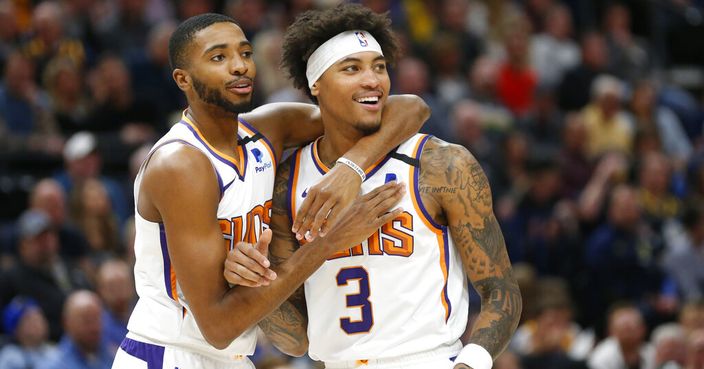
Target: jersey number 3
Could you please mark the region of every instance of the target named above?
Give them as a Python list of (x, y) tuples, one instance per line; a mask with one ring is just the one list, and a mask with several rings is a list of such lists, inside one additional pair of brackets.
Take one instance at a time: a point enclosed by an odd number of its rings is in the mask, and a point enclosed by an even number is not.
[(346, 304), (348, 308), (355, 308), (357, 307), (361, 309), (361, 320), (353, 320), (348, 317), (340, 318), (340, 324), (342, 329), (348, 334), (368, 333), (371, 329), (374, 323), (372, 308), (372, 304), (369, 300), (370, 292), (369, 276), (367, 271), (362, 267), (342, 268), (338, 273), (336, 278), (338, 286), (347, 286), (350, 281), (357, 280), (359, 287), (359, 292), (356, 294), (346, 295)]

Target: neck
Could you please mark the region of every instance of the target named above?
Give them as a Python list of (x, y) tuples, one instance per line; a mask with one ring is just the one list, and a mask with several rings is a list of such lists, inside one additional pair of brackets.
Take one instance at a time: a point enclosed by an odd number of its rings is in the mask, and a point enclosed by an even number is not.
[(236, 114), (208, 105), (195, 103), (190, 105), (185, 114), (199, 130), (207, 142), (218, 150), (231, 156), (239, 162), (242, 159), (238, 157), (236, 148), (237, 144), (237, 133), (239, 124)]
[(331, 169), (334, 165), (335, 161), (352, 148), (360, 139), (364, 137), (363, 133), (349, 124), (343, 123), (339, 124), (336, 120), (325, 116), (321, 108), (321, 113), (324, 129), (324, 134), (318, 145), (318, 153), (322, 161)]

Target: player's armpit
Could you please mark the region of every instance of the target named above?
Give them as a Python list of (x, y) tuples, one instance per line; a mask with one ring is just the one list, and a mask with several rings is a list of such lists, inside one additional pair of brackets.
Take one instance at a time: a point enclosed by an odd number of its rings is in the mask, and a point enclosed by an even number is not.
[(431, 194), (441, 208), (449, 228), (453, 240), (460, 254), (467, 275), (482, 299), (482, 307), (470, 335), (470, 342), (482, 346), (495, 358), (505, 349), (518, 324), (522, 308), (521, 295), (512, 271), (501, 229), (493, 212), (491, 192), (488, 181), (480, 165), (464, 147), (448, 144), (433, 138), (424, 148), (421, 160), (420, 191)]

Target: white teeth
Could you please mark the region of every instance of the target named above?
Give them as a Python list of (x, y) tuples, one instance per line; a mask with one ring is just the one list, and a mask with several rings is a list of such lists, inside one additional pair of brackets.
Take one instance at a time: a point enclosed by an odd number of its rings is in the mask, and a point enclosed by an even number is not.
[(371, 97), (363, 97), (355, 100), (358, 102), (363, 103), (368, 102), (375, 103), (379, 101), (379, 97), (375, 96)]

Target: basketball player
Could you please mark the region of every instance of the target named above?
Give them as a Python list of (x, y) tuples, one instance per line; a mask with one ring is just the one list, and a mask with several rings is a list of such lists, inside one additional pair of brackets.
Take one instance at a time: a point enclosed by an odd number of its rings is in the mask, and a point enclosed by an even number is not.
[[(275, 106), (237, 117), (247, 106), (251, 98), (255, 67), (252, 61), (252, 47), (233, 20), (222, 15), (206, 14), (188, 19), (175, 30), (169, 45), (174, 80), (186, 95), (189, 105), (182, 118), (154, 147), (145, 161), (135, 182), (136, 243), (135, 280), (139, 299), (128, 324), (129, 332), (116, 355), (113, 368), (206, 368), (255, 368), (245, 356), (252, 354), (255, 346), (254, 325), (289, 296), (331, 253), (351, 246), (400, 212), (388, 210), (400, 199), (402, 188), (390, 183), (352, 202), (347, 211), (339, 211), (340, 227), (330, 229), (334, 236), (316, 238), (280, 266), (278, 277), (269, 286), (254, 289), (241, 286), (229, 287), (223, 277), (223, 263), (228, 249), (242, 239), (265, 249), (272, 237), (268, 228), (275, 168), (284, 147), (309, 140), (323, 132), (320, 123), (316, 124), (312, 110), (304, 106)], [(389, 150), (404, 139), (395, 137), (419, 126), (418, 118), (398, 110), (387, 127), (374, 138), (347, 152), (367, 152), (355, 158), (368, 165), (383, 156), (374, 144)], [(357, 195), (361, 180), (352, 180), (344, 191)], [(413, 109), (416, 103), (400, 102), (398, 109)], [(357, 176), (349, 167), (336, 175), (345, 177), (347, 171)]]
[[(311, 358), (325, 362), (326, 368), (459, 368), (490, 369), (493, 361), (506, 347), (519, 321), (522, 300), (506, 251), (503, 236), (493, 212), (491, 193), (486, 177), (477, 160), (464, 148), (420, 133), (404, 142), (379, 162), (358, 172), (363, 181), (362, 192), (367, 193), (383, 183), (396, 182), (404, 184), (406, 191), (400, 203), (403, 212), (352, 248), (333, 254), (305, 283), (303, 288), (260, 324), (275, 345), (291, 355), (302, 355), (308, 348)], [(283, 63), (296, 87), (305, 89), (319, 105), (325, 130), (323, 137), (299, 150), (277, 172), (271, 222), (274, 237), (269, 249), (273, 263), (283, 265), (308, 245), (300, 245), (289, 229), (306, 195), (306, 190), (333, 168), (349, 164), (342, 154), (356, 143), (379, 128), (379, 118), (390, 88), (387, 64), (393, 61), (397, 49), (388, 19), (361, 6), (346, 4), (328, 10), (305, 12), (289, 27), (285, 35)], [(482, 307), (465, 346), (459, 341), (466, 328), (468, 311), (467, 276), (482, 297)]]

